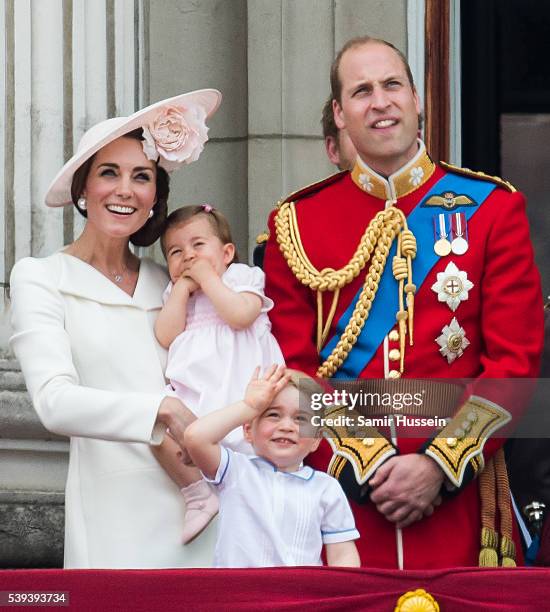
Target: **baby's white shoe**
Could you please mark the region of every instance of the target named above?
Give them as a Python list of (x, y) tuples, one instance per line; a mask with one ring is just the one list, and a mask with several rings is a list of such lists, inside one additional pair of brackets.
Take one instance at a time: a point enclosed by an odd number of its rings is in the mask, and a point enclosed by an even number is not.
[(184, 526), (182, 540), (184, 544), (188, 543), (201, 533), (218, 512), (219, 508), (218, 497), (211, 488), (203, 479), (181, 489), (182, 494), (186, 505), (184, 520)]

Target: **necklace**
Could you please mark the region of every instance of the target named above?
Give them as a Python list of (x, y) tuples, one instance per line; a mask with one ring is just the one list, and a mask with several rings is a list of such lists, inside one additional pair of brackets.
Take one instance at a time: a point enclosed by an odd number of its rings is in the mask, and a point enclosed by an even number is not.
[(98, 266), (94, 266), (103, 274), (109, 278), (111, 278), (116, 284), (120, 284), (124, 281), (128, 274), (129, 268), (125, 266), (122, 270), (118, 272), (112, 271), (107, 271), (102, 269)]
[(128, 279), (130, 272), (130, 268), (127, 264), (123, 264), (123, 267), (118, 271), (114, 271), (108, 268), (106, 269), (102, 269), (96, 266), (99, 271), (109, 278), (115, 283), (119, 285)]
[(110, 272), (110, 275), (113, 279), (116, 284), (120, 284), (123, 282), (129, 271), (129, 269), (126, 265), (120, 272)]
[(83, 261), (111, 280), (118, 285), (122, 284), (127, 279), (130, 277), (134, 267), (131, 258), (123, 257), (121, 268), (119, 271), (114, 271), (110, 268), (106, 266), (104, 267), (94, 260), (95, 259), (93, 254), (87, 256), (86, 250), (85, 252), (78, 252), (84, 249), (78, 248), (77, 241), (67, 248), (64, 252)]

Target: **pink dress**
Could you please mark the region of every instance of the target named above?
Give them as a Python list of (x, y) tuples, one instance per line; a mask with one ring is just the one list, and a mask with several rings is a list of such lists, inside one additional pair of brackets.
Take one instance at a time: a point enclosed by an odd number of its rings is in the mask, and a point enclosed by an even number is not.
[[(273, 306), (273, 301), (264, 295), (264, 272), (259, 268), (237, 263), (230, 265), (222, 277), (223, 283), (236, 292), (248, 292), (259, 296), (262, 301), (261, 313), (251, 325), (243, 330), (235, 330), (219, 317), (211, 301), (200, 289), (193, 293), (188, 301), (186, 329), (170, 344), (166, 374), (177, 397), (199, 417), (237, 401), (243, 399), (245, 390), (255, 368), (260, 365), (262, 371), (273, 363), (284, 364), (284, 359), (278, 344), (271, 332), (271, 325), (267, 313)], [(228, 434), (222, 443), (236, 451), (252, 454), (252, 447), (244, 440), (241, 426)], [(165, 302), (172, 288), (171, 282), (163, 294)]]

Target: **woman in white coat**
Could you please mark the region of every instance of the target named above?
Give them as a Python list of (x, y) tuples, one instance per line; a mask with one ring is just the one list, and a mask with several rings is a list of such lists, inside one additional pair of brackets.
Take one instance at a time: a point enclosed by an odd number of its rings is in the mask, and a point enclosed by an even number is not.
[[(134, 256), (128, 242), (141, 246), (151, 245), (159, 236), (167, 213), (168, 172), (197, 159), (207, 138), (205, 120), (216, 111), (222, 96), (217, 90), (200, 90), (159, 102), (128, 117), (111, 118), (93, 127), (83, 136), (76, 154), (64, 165), (45, 195), (48, 206), (74, 205), (87, 218), (82, 234), (63, 250), (48, 257), (21, 259), (12, 270), (11, 283), (13, 336), (10, 343), (19, 361), (35, 408), (47, 430), (70, 437), (70, 456), (65, 502), (65, 568), (149, 568), (211, 565), (216, 525), (211, 525), (192, 544), (181, 546), (184, 503), (177, 486), (158, 465), (148, 445), (160, 442), (167, 428), (179, 439), (193, 415), (175, 398), (165, 396), (165, 352), (155, 340), (153, 327), (168, 279), (165, 269), (151, 261)], [(179, 463), (175, 457), (173, 469), (177, 472)]]

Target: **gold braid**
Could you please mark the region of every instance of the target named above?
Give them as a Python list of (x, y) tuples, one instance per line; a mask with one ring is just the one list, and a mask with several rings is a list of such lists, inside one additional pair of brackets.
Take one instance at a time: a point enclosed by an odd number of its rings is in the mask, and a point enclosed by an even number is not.
[[(340, 339), (330, 355), (317, 371), (317, 376), (328, 377), (332, 376), (347, 358), (367, 319), (378, 288), (379, 282), (384, 269), (389, 251), (396, 235), (401, 235), (397, 259), (401, 262), (394, 262), (394, 275), (400, 282), (400, 309), (397, 315), (400, 325), (401, 346), (404, 350), (405, 319), (412, 317), (412, 299), (408, 299), (406, 312), (402, 299), (404, 279), (408, 280), (406, 290), (408, 296), (413, 294), (411, 259), (416, 256), (416, 242), (412, 233), (408, 230), (406, 218), (402, 211), (392, 206), (376, 214), (366, 229), (351, 260), (340, 271), (329, 268), (319, 271), (313, 265), (306, 254), (301, 241), (294, 202), (287, 202), (281, 206), (275, 218), (276, 237), (281, 251), (293, 273), (300, 282), (318, 293), (318, 305), (320, 301), (319, 292), (334, 291), (337, 300), (339, 290), (357, 277), (370, 259), (370, 264), (361, 293), (351, 317)], [(318, 328), (317, 339), (318, 349), (326, 337), (335, 309), (334, 298), (330, 315), (323, 329), (322, 320), (322, 309), (318, 306)], [(318, 337), (322, 329), (324, 338)]]

